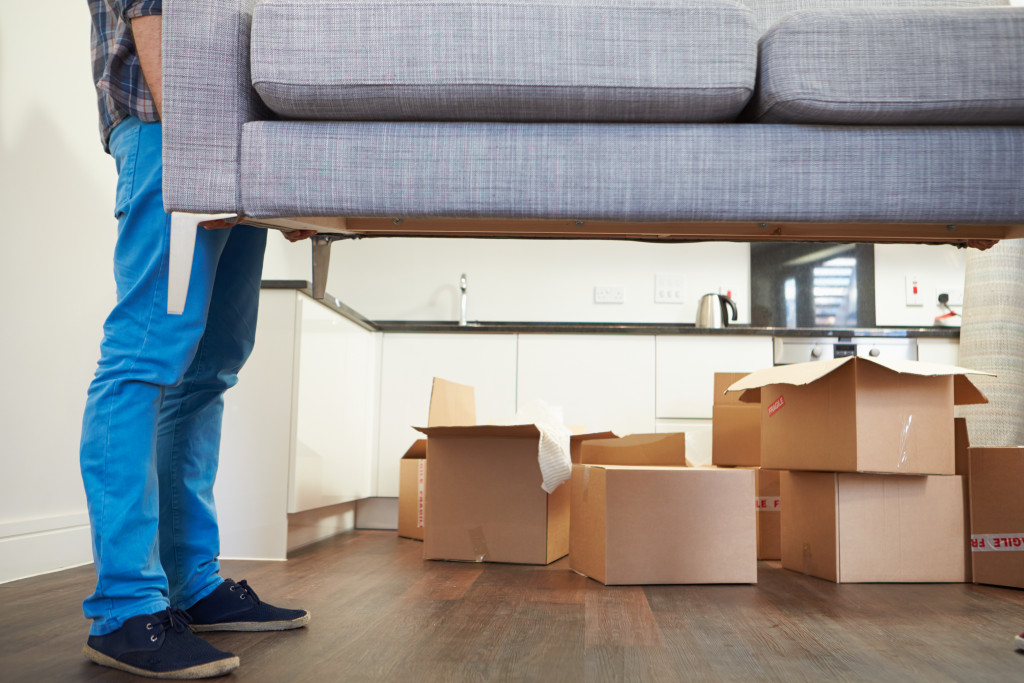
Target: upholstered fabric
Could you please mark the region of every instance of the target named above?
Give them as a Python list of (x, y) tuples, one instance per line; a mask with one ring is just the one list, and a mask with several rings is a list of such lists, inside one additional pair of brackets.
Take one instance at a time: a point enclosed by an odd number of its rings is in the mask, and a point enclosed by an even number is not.
[(245, 211), (254, 216), (307, 214), (361, 216), (411, 215), (576, 218), (619, 220), (749, 220), (921, 222), (1024, 222), (1024, 128), (859, 128), (753, 124), (545, 124), (253, 122), (245, 125), (242, 167)]
[(1000, 242), (990, 250), (982, 252), (972, 250), (967, 256), (963, 318), (960, 339), (960, 364), (966, 367), (995, 373), (996, 377), (971, 378), (990, 400), (988, 404), (960, 407), (961, 414), (967, 417), (971, 445), (1013, 446), (1024, 445), (1024, 239)]
[(813, 9), (818, 10), (835, 10), (855, 8), (890, 8), (895, 7), (906, 8), (1004, 6), (1009, 5), (1009, 0), (738, 0), (754, 11), (758, 29), (762, 34), (776, 22), (787, 15), (797, 11)]
[(207, 213), (235, 212), (240, 210), (240, 189), (238, 184), (241, 126), (247, 121), (268, 117), (268, 112), (252, 89), (249, 71), (249, 31), (252, 9), (259, 0), (163, 0), (163, 59), (164, 200), (167, 210)]
[(732, 120), (743, 109), (754, 87), (758, 36), (751, 11), (732, 0), (705, 0), (681, 3), (674, 0), (575, 2), (564, 0), (319, 0), (265, 0), (254, 11), (252, 38), (252, 82), (262, 98), (281, 118), (343, 120), (582, 121), (645, 121), (704, 122)]
[(762, 38), (756, 111), (760, 122), (821, 123), (865, 125), (917, 124), (952, 125), (1016, 124), (1024, 122), (1024, 6), (962, 9), (885, 9), (807, 10), (791, 14), (774, 25)]

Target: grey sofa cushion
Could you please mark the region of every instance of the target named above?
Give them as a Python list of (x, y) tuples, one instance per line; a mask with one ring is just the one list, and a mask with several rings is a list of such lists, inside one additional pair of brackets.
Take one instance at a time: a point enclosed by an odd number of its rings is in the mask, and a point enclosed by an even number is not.
[(317, 0), (268, 0), (255, 7), (252, 34), (252, 78), (255, 89), (272, 110), (284, 118), (335, 120), (641, 121), (707, 122), (733, 120), (748, 101), (754, 87), (757, 35), (752, 11), (731, 0), (683, 2), (676, 0), (605, 0), (581, 3), (568, 0)]
[(808, 10), (790, 14), (776, 24), (762, 37), (756, 110), (760, 122), (875, 124), (1018, 124), (1024, 122), (1024, 8), (994, 7), (963, 9), (880, 9)]
[(667, 220), (736, 221), (1023, 223), (1024, 212), (1024, 127), (843, 127), (759, 124), (540, 124), (373, 122), (250, 122), (243, 129), (242, 183), (245, 212), (255, 217), (299, 215), (551, 218), (651, 221)]
[(831, 11), (854, 8), (912, 8), (1005, 6), (1009, 4), (1009, 0), (739, 0), (754, 11), (759, 30), (762, 34), (775, 23), (787, 15), (798, 11), (811, 9)]

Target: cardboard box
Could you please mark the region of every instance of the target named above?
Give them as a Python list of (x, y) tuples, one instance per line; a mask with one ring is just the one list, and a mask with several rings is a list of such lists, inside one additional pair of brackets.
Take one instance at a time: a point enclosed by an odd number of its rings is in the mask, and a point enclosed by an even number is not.
[(959, 417), (954, 419), (955, 449), (955, 474), (961, 477), (963, 494), (964, 510), (964, 550), (965, 582), (972, 582), (973, 578), (971, 536), (969, 481), (969, 437), (966, 418)]
[(782, 533), (782, 567), (836, 582), (960, 582), (964, 581), (962, 483), (959, 476), (925, 476), (915, 477), (845, 473), (781, 472), (781, 497), (786, 501), (781, 513)]
[(985, 374), (957, 367), (918, 362), (846, 357), (837, 359), (775, 367), (757, 371), (730, 386), (729, 392), (742, 391), (741, 400), (761, 402), (761, 466), (773, 469), (813, 471), (951, 475), (955, 472), (953, 406), (988, 402), (968, 378), (967, 374)]
[[(398, 525), (398, 535), (415, 540), (424, 540), (426, 467), (426, 439), (417, 439), (402, 457), (400, 470)], [(476, 425), (475, 405), (475, 389), (471, 386), (459, 384), (434, 377), (428, 413), (428, 426)]]
[(425, 511), (426, 453), (426, 439), (417, 439), (403, 456), (400, 465), (399, 502), (398, 519), (398, 536), (422, 541), (424, 537)]
[(756, 503), (757, 515), (757, 560), (781, 560), (781, 510), (780, 475), (779, 471), (755, 468), (757, 495)]
[(760, 421), (761, 415), (759, 403), (741, 402), (739, 392), (727, 392), (728, 387), (747, 376), (748, 373), (716, 373), (714, 377), (714, 402), (712, 408), (712, 464), (719, 466), (746, 466), (757, 467), (761, 465)]
[[(567, 555), (569, 545), (569, 486), (563, 483), (549, 495), (541, 487), (543, 480), (538, 461), (541, 432), (536, 425), (476, 425), (472, 388), (435, 378), (431, 396), (429, 426), (415, 429), (427, 436), (425, 448), (430, 478), (426, 478), (422, 509), (422, 532), (425, 559), (547, 564)], [(573, 435), (570, 440), (570, 453), (579, 453), (581, 444), (587, 440), (615, 436), (606, 433)]]
[[(427, 438), (427, 462), (429, 466), (425, 503), (424, 558), (433, 559), (531, 564), (548, 564), (569, 553), (569, 487), (564, 484), (548, 495), (541, 487), (542, 477), (538, 462), (539, 429), (535, 425), (479, 426), (418, 428)], [(571, 441), (580, 441), (601, 435), (574, 435)]]
[(969, 451), (971, 522), (971, 538), (974, 582), (988, 584), (1024, 588), (1024, 498), (1021, 494), (1021, 485), (1024, 480), (1024, 447), (971, 447)]
[(573, 466), (570, 566), (573, 570), (608, 585), (653, 584), (756, 583), (756, 519), (749, 501), (754, 494), (754, 473), (747, 469), (694, 468), (577, 464)]

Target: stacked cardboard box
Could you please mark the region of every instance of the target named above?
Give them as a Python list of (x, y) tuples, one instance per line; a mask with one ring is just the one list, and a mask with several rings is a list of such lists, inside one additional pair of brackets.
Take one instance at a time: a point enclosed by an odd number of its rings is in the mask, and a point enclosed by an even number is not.
[(745, 377), (750, 373), (716, 373), (714, 379), (714, 393), (712, 429), (712, 464), (723, 467), (755, 467), (757, 526), (757, 560), (777, 560), (781, 559), (780, 524), (781, 498), (778, 472), (761, 469), (760, 404), (741, 401), (739, 393), (726, 393), (729, 386)]
[(608, 585), (649, 584), (756, 583), (755, 514), (749, 503), (754, 494), (754, 472), (750, 469), (685, 466), (685, 434), (660, 434), (587, 441), (581, 445), (580, 462), (573, 466), (570, 538), (570, 565), (573, 570)]
[(971, 540), (974, 582), (988, 584), (1024, 588), (1024, 498), (1021, 494), (1021, 484), (1024, 480), (1024, 447), (971, 447), (969, 453), (971, 524)]
[(741, 400), (760, 403), (762, 467), (780, 470), (782, 557), (783, 567), (838, 582), (964, 581), (964, 538), (963, 483), (955, 473), (953, 405), (986, 401), (967, 377), (969, 370), (908, 361), (886, 362), (864, 358), (842, 358), (760, 370), (731, 385), (729, 392), (742, 392)]

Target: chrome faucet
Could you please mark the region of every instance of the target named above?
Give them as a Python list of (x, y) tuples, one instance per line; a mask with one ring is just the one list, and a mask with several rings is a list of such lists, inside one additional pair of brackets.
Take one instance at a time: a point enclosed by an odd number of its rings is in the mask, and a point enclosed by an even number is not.
[(460, 307), (460, 313), (459, 326), (467, 326), (467, 320), (466, 316), (467, 312), (467, 278), (465, 273), (463, 273), (460, 278), (460, 288), (461, 292)]

